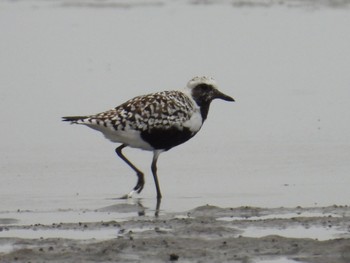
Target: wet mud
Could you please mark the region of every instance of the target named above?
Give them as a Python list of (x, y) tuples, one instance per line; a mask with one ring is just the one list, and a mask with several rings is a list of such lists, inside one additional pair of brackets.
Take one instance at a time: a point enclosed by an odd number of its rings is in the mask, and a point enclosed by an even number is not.
[[(207, 205), (182, 213), (165, 214), (141, 209), (138, 205), (117, 205), (94, 211), (94, 213), (127, 213), (134, 212), (132, 216), (118, 220), (91, 222), (81, 222), (22, 225), (16, 223), (16, 218), (1, 218), (0, 262), (175, 262), (270, 262), (282, 262), (343, 263), (350, 262), (350, 209), (346, 206), (340, 206), (305, 208), (300, 207), (292, 208), (278, 208), (268, 209), (252, 207), (223, 208)], [(20, 231), (38, 233), (36, 238), (11, 237), (11, 232)], [(109, 235), (96, 238), (93, 237), (102, 231)], [(91, 232), (91, 238), (85, 238), (80, 234)], [(47, 233), (52, 233), (58, 237), (48, 237)], [(62, 232), (69, 233), (63, 237)]]

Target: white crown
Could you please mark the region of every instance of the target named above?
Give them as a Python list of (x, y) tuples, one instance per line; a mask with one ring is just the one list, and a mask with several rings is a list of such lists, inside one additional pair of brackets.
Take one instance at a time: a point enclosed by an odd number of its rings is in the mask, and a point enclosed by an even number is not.
[(195, 87), (200, 84), (205, 84), (213, 86), (215, 88), (217, 88), (217, 84), (215, 80), (211, 77), (204, 76), (200, 77), (196, 76), (198, 77), (195, 77), (188, 82), (187, 85), (188, 88), (191, 89)]

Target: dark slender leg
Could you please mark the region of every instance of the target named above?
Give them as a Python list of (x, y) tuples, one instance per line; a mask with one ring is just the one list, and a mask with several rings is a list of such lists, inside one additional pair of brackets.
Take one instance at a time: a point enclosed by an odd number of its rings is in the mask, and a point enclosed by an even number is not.
[(157, 194), (157, 199), (161, 199), (162, 197), (159, 185), (157, 174), (157, 161), (159, 156), (161, 152), (162, 151), (154, 151), (154, 153), (151, 168), (153, 175), (155, 183)]
[(155, 211), (155, 217), (158, 217), (159, 215), (161, 200), (161, 198), (157, 198), (157, 201)]
[(126, 147), (128, 145), (122, 144), (121, 146), (117, 147), (115, 151), (116, 151), (117, 155), (133, 169), (136, 173), (138, 177), (138, 180), (136, 186), (132, 189), (138, 193), (140, 193), (141, 192), (143, 188), (145, 183), (144, 178), (144, 174), (129, 161), (122, 153), (122, 149)]

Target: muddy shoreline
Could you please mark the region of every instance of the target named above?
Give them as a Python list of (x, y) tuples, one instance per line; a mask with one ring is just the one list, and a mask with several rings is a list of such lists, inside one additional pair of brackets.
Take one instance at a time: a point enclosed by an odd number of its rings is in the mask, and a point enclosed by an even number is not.
[[(256, 262), (283, 259), (288, 260), (282, 262), (345, 263), (350, 261), (350, 208), (346, 206), (339, 206), (304, 208), (274, 208), (268, 209), (251, 207), (223, 208), (208, 205), (199, 207), (183, 213), (162, 214), (155, 216), (153, 211), (146, 211), (140, 214), (139, 206), (121, 204), (94, 211), (94, 213), (123, 211), (127, 212), (134, 211), (136, 215), (120, 220), (93, 222), (80, 222), (25, 225), (15, 224), (15, 219), (5, 218), (1, 219), (1, 232), (0, 245), (12, 247), (9, 250), (0, 254), (0, 262), (167, 262), (171, 261), (188, 262)], [(44, 234), (37, 238), (6, 237), (6, 233), (17, 230)], [(79, 234), (88, 232), (95, 233), (104, 231), (111, 234), (113, 238), (79, 238)], [(255, 233), (262, 229), (270, 229), (270, 234), (252, 237), (245, 231), (250, 228), (256, 229)], [(307, 231), (313, 228), (326, 234), (320, 239), (311, 234), (307, 237)], [(283, 230), (290, 229), (290, 233), (300, 227), (306, 235), (295, 233), (291, 236)], [(59, 237), (63, 231), (69, 232), (72, 237), (66, 238)], [(58, 237), (45, 237), (47, 232), (56, 233)], [(282, 233), (277, 235), (276, 230)]]

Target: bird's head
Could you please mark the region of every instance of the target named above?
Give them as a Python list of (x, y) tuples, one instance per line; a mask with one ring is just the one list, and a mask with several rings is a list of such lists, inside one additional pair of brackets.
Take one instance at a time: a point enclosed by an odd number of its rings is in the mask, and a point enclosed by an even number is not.
[(190, 89), (190, 90), (192, 97), (198, 105), (199, 106), (205, 105), (209, 105), (212, 100), (217, 99), (221, 99), (227, 101), (233, 101), (235, 100), (231, 97), (219, 91), (216, 82), (213, 78), (204, 76), (202, 77), (196, 77), (190, 80), (187, 84), (187, 88)]

